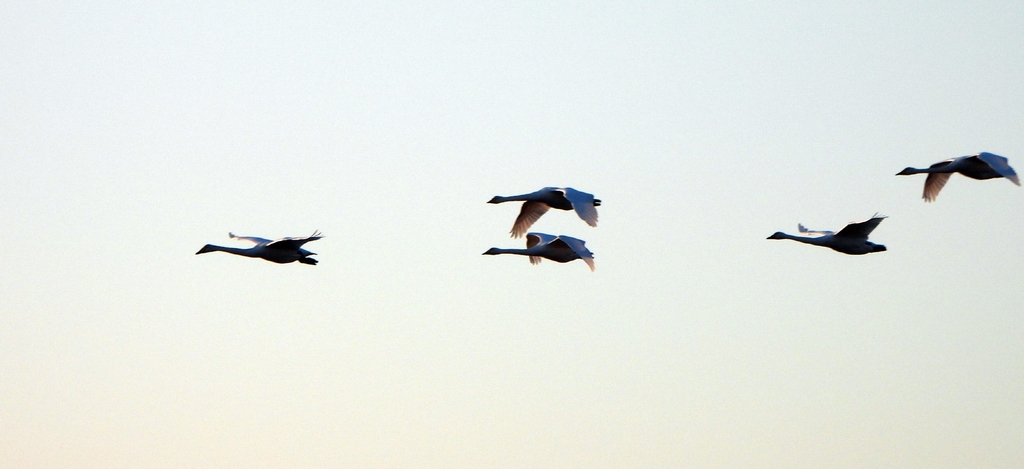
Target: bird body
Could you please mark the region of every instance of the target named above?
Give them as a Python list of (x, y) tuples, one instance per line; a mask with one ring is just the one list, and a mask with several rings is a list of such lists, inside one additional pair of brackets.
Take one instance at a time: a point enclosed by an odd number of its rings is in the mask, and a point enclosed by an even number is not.
[(1004, 177), (1020, 187), (1020, 182), (1013, 168), (1009, 166), (1007, 158), (987, 152), (982, 152), (977, 154), (953, 158), (934, 164), (927, 168), (922, 169), (907, 167), (896, 175), (909, 175), (927, 173), (923, 194), (923, 199), (927, 202), (933, 202), (952, 174), (959, 173), (970, 178), (978, 180), (983, 180)]
[(529, 256), (531, 264), (538, 264), (542, 258), (561, 263), (565, 263), (581, 258), (593, 272), (595, 268), (593, 253), (585, 247), (585, 241), (564, 235), (557, 236), (548, 234), (531, 232), (526, 234), (527, 249), (518, 249), (512, 248), (508, 249), (493, 247), (482, 254), (486, 255), (513, 254)]
[(253, 242), (255, 246), (248, 248), (227, 247), (209, 244), (202, 247), (196, 254), (219, 251), (247, 257), (259, 258), (277, 263), (289, 263), (297, 261), (304, 264), (316, 265), (318, 260), (308, 257), (316, 254), (301, 248), (305, 243), (323, 238), (318, 231), (312, 235), (307, 237), (289, 237), (272, 240), (257, 237), (243, 236), (237, 236), (233, 233), (229, 233), (229, 238)]
[(511, 231), (512, 238), (521, 237), (535, 222), (551, 208), (562, 210), (573, 210), (589, 225), (593, 227), (597, 225), (598, 215), (595, 207), (600, 206), (601, 201), (590, 194), (570, 188), (547, 187), (535, 192), (512, 196), (495, 196), (488, 203), (497, 204), (506, 202), (523, 201), (524, 203)]
[(853, 255), (860, 255), (875, 252), (887, 251), (885, 246), (867, 241), (869, 235), (881, 222), (886, 217), (877, 215), (866, 221), (851, 223), (838, 232), (808, 230), (802, 224), (798, 224), (798, 230), (805, 235), (815, 234), (818, 236), (797, 236), (781, 232), (777, 232), (766, 239), (787, 239), (818, 246), (826, 247), (842, 253)]

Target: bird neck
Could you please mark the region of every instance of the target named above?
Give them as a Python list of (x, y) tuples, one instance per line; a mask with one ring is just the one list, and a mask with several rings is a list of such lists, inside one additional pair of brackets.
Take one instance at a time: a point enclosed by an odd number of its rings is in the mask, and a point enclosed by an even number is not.
[(208, 251), (220, 251), (243, 256), (248, 257), (259, 257), (257, 253), (255, 248), (242, 248), (221, 246), (213, 245), (209, 245)]
[(799, 236), (783, 233), (780, 235), (785, 239), (791, 240), (808, 244), (817, 245), (825, 245), (826, 240), (830, 238), (828, 235), (816, 237), (811, 237)]

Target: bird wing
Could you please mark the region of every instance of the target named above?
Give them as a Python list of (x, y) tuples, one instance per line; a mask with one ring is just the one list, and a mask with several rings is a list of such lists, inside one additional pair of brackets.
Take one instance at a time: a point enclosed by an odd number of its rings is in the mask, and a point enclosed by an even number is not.
[(585, 247), (585, 241), (575, 238), (567, 236), (559, 236), (558, 239), (565, 244), (565, 246), (575, 252), (589, 267), (593, 271), (595, 270), (595, 266), (592, 252)]
[(834, 234), (834, 231), (816, 230), (810, 230), (801, 224), (798, 223), (798, 230), (800, 233), (814, 235), (821, 235), (821, 236)]
[[(538, 245), (548, 244), (557, 239), (557, 237), (549, 234), (532, 232), (527, 234), (526, 237), (527, 249), (531, 248)], [(538, 256), (529, 256), (530, 264), (538, 264), (542, 261), (542, 257)]]
[(521, 237), (536, 221), (548, 211), (550, 207), (542, 202), (528, 201), (523, 203), (520, 213), (514, 223), (511, 233), (513, 238)]
[(928, 202), (934, 201), (941, 190), (947, 182), (951, 175), (951, 173), (929, 173), (925, 182), (923, 194), (923, 199)]
[(233, 239), (243, 240), (245, 241), (249, 241), (256, 244), (267, 244), (273, 241), (268, 239), (258, 237), (248, 236), (238, 236), (233, 233), (229, 233), (229, 237)]
[(877, 214), (867, 221), (851, 223), (835, 234), (835, 237), (840, 237), (862, 239), (867, 239), (870, 234), (886, 217), (884, 216), (878, 216)]
[(559, 238), (556, 236), (544, 233), (535, 232), (531, 232), (526, 234), (526, 241), (528, 249), (538, 245), (548, 244)]
[(306, 237), (288, 237), (275, 240), (266, 245), (267, 248), (283, 250), (298, 250), (306, 243), (320, 239), (323, 237), (318, 230), (313, 235)]
[(1008, 159), (1004, 157), (990, 153), (982, 152), (975, 156), (980, 160), (989, 165), (994, 170), (1004, 177), (1015, 183), (1016, 185), (1021, 186), (1017, 175), (1013, 169), (1008, 163)]
[(591, 194), (576, 190), (572, 188), (564, 188), (562, 190), (567, 200), (569, 200), (579, 217), (592, 227), (596, 227), (598, 219), (597, 209), (594, 205), (595, 197)]

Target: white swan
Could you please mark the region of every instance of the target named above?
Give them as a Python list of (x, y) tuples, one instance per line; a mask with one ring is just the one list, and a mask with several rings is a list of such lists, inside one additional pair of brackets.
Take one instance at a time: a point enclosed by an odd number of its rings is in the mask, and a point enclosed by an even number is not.
[(845, 254), (858, 255), (876, 252), (887, 251), (885, 246), (866, 241), (869, 235), (886, 217), (875, 215), (869, 220), (851, 223), (838, 232), (808, 230), (802, 224), (798, 224), (798, 229), (802, 234), (818, 235), (814, 237), (798, 236), (791, 235), (778, 231), (766, 239), (788, 239), (808, 244), (826, 247)]
[(229, 232), (229, 238), (253, 242), (255, 246), (248, 248), (241, 248), (227, 247), (208, 244), (202, 247), (196, 254), (218, 251), (249, 257), (260, 258), (277, 263), (288, 263), (296, 261), (305, 264), (316, 265), (318, 260), (308, 257), (316, 254), (301, 248), (305, 243), (323, 238), (319, 231), (307, 237), (288, 237), (272, 240), (257, 237), (239, 236)]
[(958, 173), (973, 179), (981, 180), (1004, 177), (1020, 187), (1020, 182), (1013, 168), (1009, 166), (1007, 158), (987, 152), (982, 152), (977, 154), (953, 158), (934, 164), (926, 169), (907, 167), (896, 175), (910, 175), (922, 173), (928, 173), (924, 186), (923, 199), (927, 202), (933, 202), (940, 191), (944, 186), (952, 173)]
[(488, 203), (495, 204), (514, 201), (524, 201), (520, 213), (515, 222), (511, 231), (513, 238), (521, 237), (535, 222), (551, 208), (563, 210), (575, 210), (579, 217), (592, 227), (597, 227), (598, 215), (595, 207), (600, 206), (601, 202), (591, 194), (579, 191), (572, 188), (563, 188), (547, 187), (532, 193), (513, 196), (495, 196)]
[(531, 264), (537, 264), (544, 258), (561, 263), (565, 263), (577, 259), (582, 259), (589, 267), (591, 271), (595, 271), (595, 266), (592, 252), (585, 247), (585, 241), (575, 238), (563, 235), (556, 236), (542, 233), (531, 232), (526, 234), (526, 249), (505, 249), (494, 247), (483, 253), (484, 255), (515, 254), (529, 256)]

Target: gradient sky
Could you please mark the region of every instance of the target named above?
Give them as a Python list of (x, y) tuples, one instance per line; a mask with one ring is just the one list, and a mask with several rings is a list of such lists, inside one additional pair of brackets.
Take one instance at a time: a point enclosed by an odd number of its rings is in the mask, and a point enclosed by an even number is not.
[[(278, 2), (140, 2), (0, 2), (0, 241), (0, 452), (0, 467), (153, 468), (386, 468), (1024, 468), (1024, 191), (1005, 180), (975, 181), (954, 175), (935, 203), (920, 200), (924, 176), (894, 177), (900, 169), (982, 151), (1003, 155), (1024, 171), (1024, 5), (1012, 2), (720, 2)], [(532, 266), (522, 256), (480, 256), (488, 247), (519, 247), (508, 234), (519, 207), (485, 204), (492, 196), (529, 192), (545, 186), (572, 186), (602, 198), (599, 227), (591, 229), (569, 212), (550, 212), (532, 230), (584, 238), (597, 259), (594, 274), (581, 262)], [(319, 228), (327, 237), (309, 245), (320, 265), (277, 264), (218, 253), (193, 256), (204, 243), (234, 245), (227, 232), (273, 238), (308, 235)], [(890, 250), (862, 257), (765, 237), (776, 231), (838, 228), (878, 212), (889, 216), (871, 236)]]

